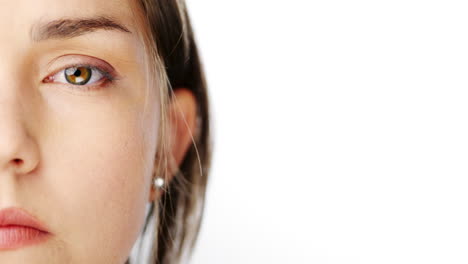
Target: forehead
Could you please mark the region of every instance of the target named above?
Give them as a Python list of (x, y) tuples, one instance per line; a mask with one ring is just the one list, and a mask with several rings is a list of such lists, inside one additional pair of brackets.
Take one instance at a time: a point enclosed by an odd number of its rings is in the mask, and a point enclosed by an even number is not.
[(119, 22), (123, 24), (133, 31), (137, 29), (136, 26), (137, 24), (135, 12), (135, 0), (13, 0), (0, 0), (0, 33), (4, 38), (15, 37), (27, 37), (32, 26), (40, 22), (45, 22), (59, 18), (103, 16), (116, 18)]

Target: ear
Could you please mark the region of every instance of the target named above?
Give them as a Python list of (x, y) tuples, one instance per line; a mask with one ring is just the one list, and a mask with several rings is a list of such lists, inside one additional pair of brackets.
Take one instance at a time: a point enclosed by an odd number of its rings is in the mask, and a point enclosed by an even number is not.
[[(168, 109), (169, 119), (169, 127), (167, 137), (170, 152), (173, 156), (168, 159), (173, 159), (175, 169), (174, 167), (168, 168), (168, 181), (166, 185), (171, 181), (174, 176), (177, 169), (183, 160), (192, 142), (192, 138), (194, 137), (196, 122), (196, 110), (197, 108), (196, 99), (193, 93), (186, 88), (179, 88), (174, 89), (174, 93)], [(150, 192), (149, 202), (159, 198), (162, 193), (157, 191), (153, 186)]]

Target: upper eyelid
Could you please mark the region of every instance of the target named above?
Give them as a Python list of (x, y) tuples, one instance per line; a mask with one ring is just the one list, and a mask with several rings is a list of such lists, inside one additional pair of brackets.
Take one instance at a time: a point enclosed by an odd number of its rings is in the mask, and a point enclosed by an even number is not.
[[(80, 54), (64, 54), (52, 60), (46, 64), (47, 74), (44, 79), (48, 77), (48, 76), (52, 76), (61, 71), (69, 67), (74, 67), (71, 65), (92, 66), (100, 69), (104, 72), (106, 72), (113, 76), (115, 80), (120, 79), (120, 75), (115, 69), (112, 65), (99, 58), (88, 55)], [(72, 57), (72, 62), (64, 62), (61, 67), (56, 68), (57, 67), (52, 67), (54, 63), (58, 60), (66, 58), (67, 57)], [(74, 59), (76, 58), (80, 58), (82, 57), (85, 59)], [(51, 70), (51, 68), (55, 68), (56, 69)], [(95, 63), (92, 61), (96, 61)]]

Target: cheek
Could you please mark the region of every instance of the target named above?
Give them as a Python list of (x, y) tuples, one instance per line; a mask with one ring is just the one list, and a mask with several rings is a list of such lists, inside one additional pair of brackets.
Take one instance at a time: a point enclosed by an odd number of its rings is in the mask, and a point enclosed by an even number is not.
[(144, 221), (146, 205), (149, 193), (149, 186), (156, 148), (158, 116), (155, 105), (146, 109), (146, 115), (143, 115), (143, 106), (132, 107), (115, 104), (94, 104), (68, 111), (67, 115), (57, 115), (50, 119), (48, 126), (53, 128), (44, 141), (43, 166), (44, 188), (49, 190), (45, 203), (52, 204), (57, 213), (54, 220), (56, 233), (74, 252), (74, 261), (86, 263), (100, 259), (107, 263), (111, 259), (117, 263), (129, 252), (139, 234)]

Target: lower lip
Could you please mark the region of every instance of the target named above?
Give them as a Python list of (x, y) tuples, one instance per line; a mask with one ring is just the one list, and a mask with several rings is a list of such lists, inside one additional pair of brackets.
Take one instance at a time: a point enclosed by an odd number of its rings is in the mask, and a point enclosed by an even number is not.
[(42, 242), (48, 237), (48, 233), (32, 228), (24, 226), (2, 226), (0, 229), (0, 249), (13, 249)]

